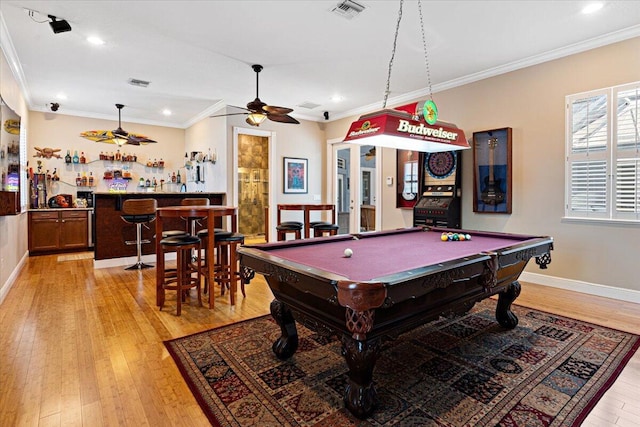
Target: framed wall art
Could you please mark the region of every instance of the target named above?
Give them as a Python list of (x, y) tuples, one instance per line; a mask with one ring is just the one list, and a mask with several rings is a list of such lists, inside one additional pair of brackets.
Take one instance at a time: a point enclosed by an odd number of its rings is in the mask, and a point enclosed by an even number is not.
[(512, 128), (507, 128), (497, 129), (473, 133), (474, 177), (473, 211), (480, 213), (503, 213), (510, 214), (512, 210)]
[(292, 158), (284, 157), (284, 168), (283, 172), (284, 178), (284, 193), (293, 193), (304, 194), (308, 192), (308, 159)]

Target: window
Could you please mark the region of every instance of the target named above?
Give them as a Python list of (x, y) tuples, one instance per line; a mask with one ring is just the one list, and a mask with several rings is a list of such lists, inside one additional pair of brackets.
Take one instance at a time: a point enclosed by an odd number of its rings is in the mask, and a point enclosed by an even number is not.
[(640, 111), (640, 81), (632, 84), (567, 96), (566, 101), (566, 162), (566, 207), (565, 216), (571, 218), (581, 218), (640, 221), (640, 129), (638, 123), (638, 115)]

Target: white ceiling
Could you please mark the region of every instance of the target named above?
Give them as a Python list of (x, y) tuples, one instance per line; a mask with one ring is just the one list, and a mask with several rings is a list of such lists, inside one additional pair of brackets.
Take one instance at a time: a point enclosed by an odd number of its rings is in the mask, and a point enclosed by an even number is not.
[[(265, 66), (260, 75), (260, 99), (268, 104), (293, 108), (295, 118), (322, 121), (324, 110), (329, 112), (330, 120), (380, 109), (382, 105), (400, 1), (356, 0), (367, 8), (351, 21), (330, 12), (341, 0), (289, 1), (106, 1), (36, 1), (2, 0), (0, 7), (0, 40), (9, 60), (17, 62), (19, 83), (23, 86), (31, 110), (46, 111), (52, 101), (61, 104), (58, 113), (117, 120), (116, 102), (125, 104), (122, 121), (184, 128), (228, 105), (243, 106), (255, 98), (255, 75), (250, 65), (256, 63)], [(588, 16), (580, 11), (589, 1), (424, 1), (422, 5), (432, 87), (437, 91), (640, 35), (640, 1), (606, 1), (603, 10)], [(417, 2), (405, 0), (390, 87), (389, 107), (429, 93)], [(45, 15), (54, 15), (69, 22), (73, 31), (54, 34)], [(131, 78), (151, 81), (148, 88), (133, 87), (126, 82)], [(94, 34), (107, 42), (102, 46), (91, 46), (85, 39)], [(168, 118), (161, 113), (166, 107), (174, 113)], [(319, 104), (313, 109), (300, 107), (305, 103)], [(334, 94), (344, 97), (342, 102), (331, 101)], [(61, 92), (67, 95), (66, 101), (55, 98)], [(24, 9), (37, 10), (32, 19)]]

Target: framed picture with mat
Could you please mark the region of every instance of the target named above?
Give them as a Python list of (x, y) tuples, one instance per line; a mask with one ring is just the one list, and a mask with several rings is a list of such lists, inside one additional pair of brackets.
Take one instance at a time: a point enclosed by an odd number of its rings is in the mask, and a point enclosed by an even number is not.
[(502, 128), (473, 133), (474, 178), (473, 211), (479, 213), (493, 213), (512, 214), (512, 128)]

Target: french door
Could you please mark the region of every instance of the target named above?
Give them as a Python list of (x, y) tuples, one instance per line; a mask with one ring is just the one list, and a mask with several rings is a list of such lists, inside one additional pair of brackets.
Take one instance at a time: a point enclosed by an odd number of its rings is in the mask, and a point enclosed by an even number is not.
[(380, 191), (380, 156), (376, 154), (376, 147), (351, 144), (339, 142), (331, 145), (331, 166), (330, 171), (332, 178), (333, 199), (336, 206), (339, 234), (357, 233), (363, 231), (372, 231), (379, 228), (379, 220), (375, 221), (379, 214), (378, 203)]

